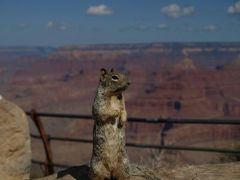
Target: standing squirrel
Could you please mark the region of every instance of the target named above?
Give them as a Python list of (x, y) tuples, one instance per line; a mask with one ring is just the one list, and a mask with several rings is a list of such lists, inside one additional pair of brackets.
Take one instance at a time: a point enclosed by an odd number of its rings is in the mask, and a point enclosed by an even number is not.
[(127, 77), (123, 74), (117, 73), (113, 71), (115, 70), (108, 71), (105, 69), (101, 69), (100, 79), (93, 105), (92, 109), (92, 113), (94, 121), (93, 146), (92, 158), (90, 164), (90, 173), (91, 179), (96, 180), (113, 180), (125, 180), (129, 179), (130, 173), (130, 166), (129, 162), (125, 148), (125, 123), (127, 120), (127, 115), (125, 107), (125, 103), (123, 93), (130, 84)]

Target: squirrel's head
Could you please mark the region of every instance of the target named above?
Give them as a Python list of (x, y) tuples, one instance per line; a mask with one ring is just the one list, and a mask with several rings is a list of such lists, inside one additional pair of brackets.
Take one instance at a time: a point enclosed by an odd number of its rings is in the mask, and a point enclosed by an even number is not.
[(112, 68), (110, 71), (105, 70), (107, 69), (102, 68), (101, 70), (100, 81), (100, 85), (106, 90), (104, 91), (110, 94), (119, 94), (125, 90), (130, 84), (126, 75), (119, 73), (115, 72)]

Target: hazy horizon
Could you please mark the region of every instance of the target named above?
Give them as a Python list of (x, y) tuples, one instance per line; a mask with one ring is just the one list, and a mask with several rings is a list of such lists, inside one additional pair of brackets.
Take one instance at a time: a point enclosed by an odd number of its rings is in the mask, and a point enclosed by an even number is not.
[(75, 46), (99, 46), (104, 45), (108, 46), (115, 45), (130, 45), (153, 44), (205, 44), (203, 43), (210, 44), (240, 44), (240, 41), (218, 41), (220, 42), (214, 41), (192, 41), (172, 42), (157, 42), (151, 41), (153, 42), (131, 42), (117, 43), (119, 42), (113, 43), (95, 43), (75, 44), (71, 44), (53, 45), (0, 45), (0, 48), (42, 48), (57, 48)]

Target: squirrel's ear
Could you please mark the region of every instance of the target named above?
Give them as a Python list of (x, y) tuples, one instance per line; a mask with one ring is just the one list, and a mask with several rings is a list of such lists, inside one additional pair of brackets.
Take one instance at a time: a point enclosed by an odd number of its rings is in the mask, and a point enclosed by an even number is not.
[(100, 79), (101, 82), (104, 81), (107, 73), (107, 70), (103, 68), (101, 68), (101, 72)]
[(105, 68), (101, 68), (101, 75), (106, 75), (107, 74), (107, 70)]
[(114, 69), (112, 67), (110, 71), (112, 74), (114, 71)]

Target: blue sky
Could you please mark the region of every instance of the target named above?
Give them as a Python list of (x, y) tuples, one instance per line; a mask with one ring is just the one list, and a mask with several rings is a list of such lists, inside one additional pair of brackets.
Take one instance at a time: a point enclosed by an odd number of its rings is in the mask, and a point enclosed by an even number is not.
[(35, 45), (43, 45), (58, 46), (78, 44), (112, 43), (165, 42), (191, 42), (202, 41), (206, 42), (213, 41), (226, 41), (231, 42), (240, 41), (240, 0), (218, 0), (214, 1), (204, 0), (0, 0), (0, 46), (7, 46), (22, 45), (26, 46)]

